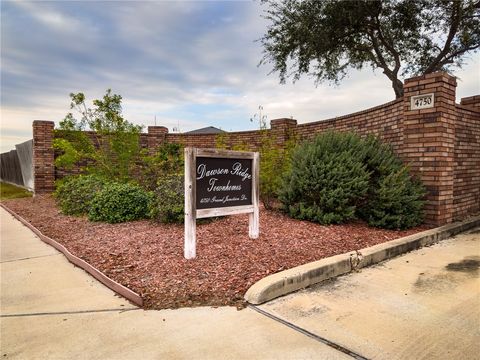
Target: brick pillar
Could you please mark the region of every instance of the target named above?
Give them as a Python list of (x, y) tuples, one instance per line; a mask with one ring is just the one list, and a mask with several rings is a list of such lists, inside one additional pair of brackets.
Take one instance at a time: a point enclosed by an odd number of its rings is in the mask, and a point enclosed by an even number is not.
[[(437, 72), (405, 80), (404, 88), (404, 116), (403, 120), (404, 142), (402, 153), (402, 158), (409, 163), (414, 174), (419, 175), (427, 189), (427, 201), (425, 209), (426, 222), (432, 224), (439, 225), (451, 222), (453, 217), (454, 157), (455, 135), (455, 120), (456, 116), (455, 99), (456, 79), (444, 72)], [(433, 107), (419, 110), (412, 110), (411, 105), (412, 96), (434, 93)]]
[(168, 128), (167, 128), (163, 126), (149, 126), (148, 129), (148, 153), (154, 155), (158, 147), (159, 146), (165, 142), (166, 138), (166, 134), (168, 134)]
[(45, 121), (35, 120), (33, 123), (33, 159), (34, 181), (34, 188), (35, 194), (49, 193), (54, 191), (55, 172), (54, 161), (54, 151), (53, 147), (54, 129), (54, 121)]
[(286, 142), (293, 136), (295, 135), (297, 123), (297, 120), (288, 118), (282, 118), (276, 119), (270, 121), (272, 135), (276, 137), (276, 144), (281, 147), (284, 147)]

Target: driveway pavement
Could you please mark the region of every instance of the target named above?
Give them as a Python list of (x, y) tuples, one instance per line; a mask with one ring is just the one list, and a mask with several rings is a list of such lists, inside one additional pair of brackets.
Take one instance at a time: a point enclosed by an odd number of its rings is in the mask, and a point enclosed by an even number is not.
[(0, 261), (1, 286), (0, 307), (0, 359), (216, 359), (349, 359), (346, 355), (310, 337), (304, 335), (248, 308), (241, 311), (231, 307), (215, 308), (189, 308), (176, 310), (146, 311), (138, 308), (116, 295), (82, 270), (73, 266), (56, 250), (40, 241), (33, 233), (0, 207), (1, 224)]
[(469, 232), (377, 265), (330, 281), (277, 299), (258, 307), (259, 310), (283, 323), (350, 352), (359, 358), (378, 359), (480, 359), (480, 227)]

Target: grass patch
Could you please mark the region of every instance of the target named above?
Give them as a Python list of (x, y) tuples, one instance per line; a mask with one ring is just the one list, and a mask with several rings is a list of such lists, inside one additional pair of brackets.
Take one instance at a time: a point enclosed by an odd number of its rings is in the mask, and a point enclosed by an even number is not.
[(0, 200), (15, 199), (13, 198), (32, 197), (32, 193), (29, 191), (20, 187), (15, 186), (7, 183), (1, 182), (0, 183)]

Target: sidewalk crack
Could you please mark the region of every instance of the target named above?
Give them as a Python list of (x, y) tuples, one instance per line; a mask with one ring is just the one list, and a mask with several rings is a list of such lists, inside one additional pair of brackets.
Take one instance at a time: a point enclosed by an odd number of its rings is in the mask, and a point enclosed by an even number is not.
[(52, 256), (61, 255), (61, 253), (57, 253), (53, 254), (43, 255), (29, 257), (25, 258), (23, 258), (8, 260), (2, 261), (0, 262), (1, 264), (6, 263), (14, 262), (18, 261), (22, 261), (26, 260), (39, 258)]
[(29, 313), (25, 313), (0, 315), (0, 318), (23, 317), (41, 316), (62, 315), (68, 315), (87, 314), (94, 313), (113, 312), (117, 312), (121, 313), (129, 311), (142, 310), (139, 308), (115, 308), (111, 309), (87, 310), (72, 311), (56, 312), (49, 312)]

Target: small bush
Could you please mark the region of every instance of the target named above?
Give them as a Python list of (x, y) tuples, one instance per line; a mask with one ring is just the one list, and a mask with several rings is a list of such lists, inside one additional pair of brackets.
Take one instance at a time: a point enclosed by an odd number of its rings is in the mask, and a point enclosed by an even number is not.
[(295, 147), (296, 139), (292, 136), (285, 144), (284, 149), (276, 146), (276, 139), (269, 133), (264, 130), (261, 137), (260, 158), (260, 198), (265, 208), (271, 210), (277, 201), (282, 183), (282, 176), (289, 171), (292, 153)]
[(369, 174), (366, 167), (355, 152), (361, 139), (353, 134), (345, 134), (329, 132), (316, 137), (312, 142), (307, 142), (297, 147), (293, 153), (291, 167), (284, 177), (282, 186), (279, 192), (279, 198), (288, 214), (295, 218), (318, 222), (323, 224), (340, 223), (355, 217), (356, 206), (367, 193), (368, 187)]
[(138, 186), (132, 184), (110, 183), (103, 187), (101, 191), (96, 194), (92, 201), (88, 215), (89, 220), (94, 221), (102, 221), (110, 223), (116, 223), (136, 220), (146, 218), (148, 214), (149, 203), (151, 199), (151, 195)]
[(137, 170), (135, 174), (135, 179), (141, 186), (149, 191), (154, 191), (165, 176), (172, 174), (178, 173), (183, 171), (184, 161), (183, 156), (183, 148), (181, 145), (172, 143), (166, 143), (158, 147), (158, 148), (154, 155), (150, 155), (144, 154), (139, 161), (137, 165)]
[(422, 210), (423, 208), (423, 202), (422, 198), (425, 194), (423, 186), (418, 182), (412, 181), (405, 166), (397, 171), (381, 178), (377, 187), (373, 191), (373, 195), (362, 210), (362, 217), (372, 226), (391, 229), (403, 229), (415, 226), (423, 222), (423, 218)]
[(150, 210), (150, 215), (152, 219), (162, 223), (182, 223), (184, 220), (184, 176), (180, 174), (165, 175), (159, 182), (159, 184), (154, 193), (154, 197), (151, 203)]
[(415, 226), (423, 222), (423, 210), (425, 190), (420, 182), (411, 178), (408, 169), (397, 156), (390, 145), (384, 144), (377, 138), (372, 135), (361, 141), (361, 148), (357, 151), (364, 159), (367, 169), (370, 173), (369, 189), (368, 194), (364, 202), (358, 209), (358, 216), (366, 221), (372, 226), (391, 229), (403, 229)]
[(93, 175), (81, 175), (77, 176), (70, 176), (56, 182), (56, 190), (54, 194), (61, 209), (62, 213), (69, 215), (83, 215), (88, 213), (90, 208), (91, 202), (95, 195), (102, 189), (106, 182), (104, 179)]

